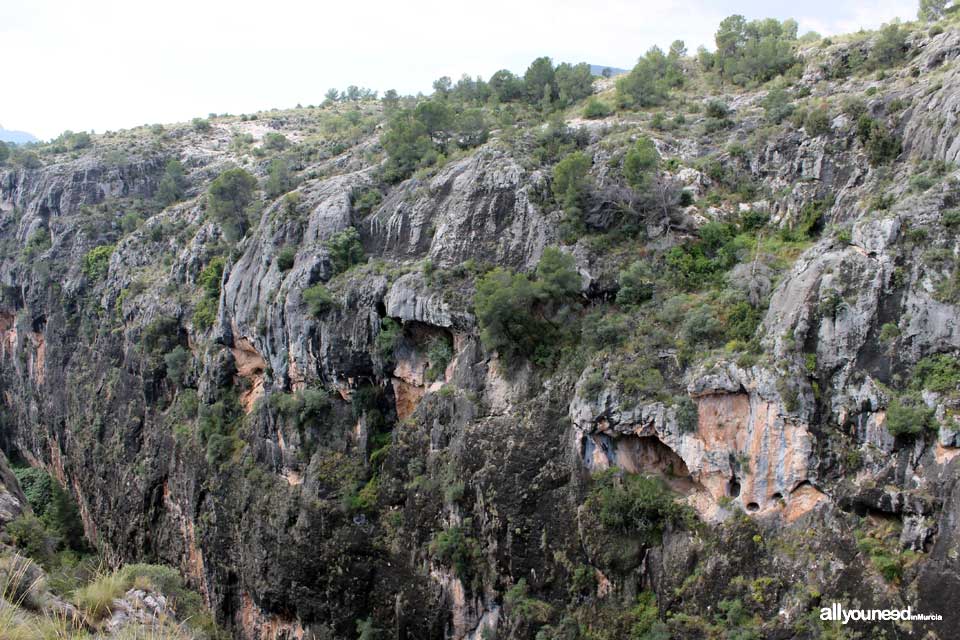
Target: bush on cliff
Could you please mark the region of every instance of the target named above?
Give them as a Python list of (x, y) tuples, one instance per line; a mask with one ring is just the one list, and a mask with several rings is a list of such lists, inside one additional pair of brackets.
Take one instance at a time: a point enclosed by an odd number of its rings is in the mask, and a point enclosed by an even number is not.
[(481, 331), (481, 339), (486, 349), (497, 352), (504, 358), (527, 358), (534, 356), (540, 365), (553, 360), (558, 343), (567, 338), (575, 340), (579, 333), (578, 319), (573, 316), (571, 302), (580, 288), (580, 277), (576, 270), (573, 257), (554, 247), (547, 247), (538, 265), (536, 279), (498, 267), (485, 274), (477, 283), (474, 305)]
[(207, 201), (209, 211), (212, 217), (223, 225), (225, 233), (233, 240), (239, 239), (246, 230), (247, 222), (246, 208), (253, 200), (254, 193), (257, 187), (257, 180), (253, 175), (241, 168), (235, 168), (224, 171), (210, 184)]

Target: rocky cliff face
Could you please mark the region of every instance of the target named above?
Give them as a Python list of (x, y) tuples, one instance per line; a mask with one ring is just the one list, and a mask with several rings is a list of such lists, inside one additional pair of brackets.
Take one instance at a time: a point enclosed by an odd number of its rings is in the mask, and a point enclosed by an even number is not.
[[(476, 280), (491, 265), (532, 274), (546, 247), (561, 244), (564, 214), (550, 198), (550, 170), (529, 162), (531, 139), (503, 134), (434, 171), (392, 186), (373, 209), (357, 207), (357, 194), (377, 186), (378, 130), (298, 161), (302, 183), (288, 195), (262, 200), (247, 235), (233, 242), (204, 209), (208, 182), (232, 163), (264, 176), (267, 164), (230, 142), (236, 134), (276, 131), (301, 144), (316, 109), (217, 122), (210, 133), (175, 127), (150, 144), (145, 130), (105, 138), (77, 158), (58, 156), (39, 169), (0, 169), (0, 333), (4, 447), (51, 471), (77, 498), (88, 534), (111, 561), (159, 560), (178, 566), (239, 639), (354, 638), (359, 624), (401, 638), (566, 637), (571, 621), (588, 609), (605, 622), (634, 609), (639, 592), (652, 590), (676, 637), (713, 637), (719, 623), (746, 628), (753, 614), (765, 621), (749, 637), (822, 637), (813, 613), (832, 601), (940, 612), (946, 621), (860, 628), (894, 637), (949, 637), (959, 609), (957, 387), (924, 387), (907, 423), (935, 426), (915, 436), (888, 426), (905, 422), (899, 393), (932, 356), (955, 360), (960, 344), (957, 287), (958, 126), (960, 32), (949, 31), (912, 41), (913, 58), (883, 79), (825, 80), (819, 63), (844, 45), (813, 54), (796, 88), (837, 106), (845, 96), (863, 98), (865, 112), (902, 139), (902, 153), (882, 167), (871, 163), (854, 119), (840, 110), (818, 136), (790, 123), (764, 125), (761, 91), (721, 95), (734, 110), (730, 126), (705, 135), (699, 128), (654, 131), (644, 114), (591, 122), (584, 149), (595, 161), (590, 231), (564, 245), (582, 278), (581, 313), (611, 304), (624, 263), (682, 246), (705, 224), (759, 214), (770, 219), (724, 282), (758, 313), (752, 347), (630, 340), (549, 368), (485, 350), (472, 301)], [(591, 507), (608, 469), (660, 477), (691, 509), (693, 524), (667, 523), (656, 540), (610, 529)], [(613, 170), (625, 144), (640, 134), (653, 136), (661, 156), (675, 160), (660, 177), (693, 195), (693, 205), (644, 208), (629, 236), (617, 227)], [(636, 316), (620, 331), (637, 336), (656, 312), (682, 305), (664, 331), (675, 332), (713, 298), (670, 297), (657, 287), (647, 315)], [(190, 186), (182, 203), (150, 208), (169, 157), (185, 163)], [(339, 274), (329, 241), (348, 228), (357, 228), (367, 261)], [(224, 261), (212, 324), (197, 321), (204, 270), (216, 259)], [(704, 159), (754, 184), (753, 199), (736, 196)], [(92, 248), (114, 245), (103, 274), (84, 266)], [(806, 222), (817, 232), (766, 250), (766, 243)], [(626, 376), (640, 359), (657, 372), (653, 389)], [(310, 300), (319, 284), (331, 298), (319, 308)], [(0, 521), (16, 505), (0, 498)]]

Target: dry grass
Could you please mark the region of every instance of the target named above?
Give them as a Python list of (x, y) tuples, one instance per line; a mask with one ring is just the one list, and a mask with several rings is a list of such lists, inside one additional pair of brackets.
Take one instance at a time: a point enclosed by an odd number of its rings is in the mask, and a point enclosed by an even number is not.
[(77, 590), (74, 596), (74, 603), (90, 620), (97, 621), (111, 614), (114, 608), (114, 603), (116, 599), (122, 598), (127, 589), (127, 580), (118, 572), (107, 574), (101, 574), (91, 583)]

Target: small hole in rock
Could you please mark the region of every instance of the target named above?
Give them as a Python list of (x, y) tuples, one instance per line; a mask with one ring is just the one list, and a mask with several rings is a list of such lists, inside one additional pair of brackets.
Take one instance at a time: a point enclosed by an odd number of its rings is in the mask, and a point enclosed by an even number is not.
[(746, 505), (746, 510), (749, 512), (755, 512), (759, 510), (759, 505), (755, 502), (751, 502)]
[(741, 490), (741, 486), (739, 482), (733, 477), (728, 483), (728, 492), (729, 496), (735, 498), (739, 496)]
[(779, 492), (775, 492), (771, 497), (772, 500), (782, 500), (783, 498), (782, 494)]

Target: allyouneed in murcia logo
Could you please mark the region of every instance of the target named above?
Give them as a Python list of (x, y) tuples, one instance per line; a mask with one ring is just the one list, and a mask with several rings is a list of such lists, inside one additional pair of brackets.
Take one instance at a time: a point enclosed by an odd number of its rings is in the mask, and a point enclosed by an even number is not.
[(904, 609), (846, 609), (839, 603), (835, 602), (829, 607), (820, 608), (820, 619), (826, 621), (838, 621), (845, 625), (851, 621), (908, 621), (913, 620), (942, 621), (942, 615), (935, 613), (913, 613), (911, 606)]

